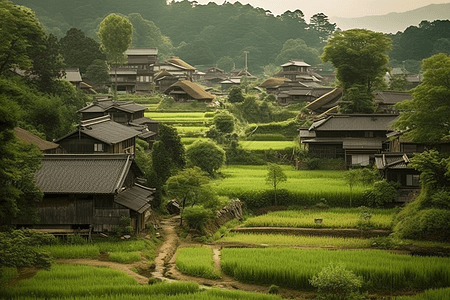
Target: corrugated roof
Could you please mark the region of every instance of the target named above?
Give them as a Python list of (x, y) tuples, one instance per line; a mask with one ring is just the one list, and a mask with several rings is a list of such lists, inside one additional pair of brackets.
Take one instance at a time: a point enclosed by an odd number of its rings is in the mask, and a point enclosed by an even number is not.
[(125, 55), (157, 55), (158, 53), (158, 49), (156, 48), (135, 48), (131, 49), (127, 49), (125, 52)]
[(79, 125), (77, 129), (66, 135), (56, 140), (58, 142), (72, 135), (81, 133), (103, 142), (112, 145), (129, 139), (139, 135), (139, 132), (132, 128), (112, 121), (108, 117), (110, 116), (104, 116), (102, 117), (96, 118), (84, 121)]
[(150, 196), (153, 194), (154, 190), (136, 184), (136, 185), (121, 192), (116, 196), (114, 200), (115, 202), (133, 210), (139, 213), (143, 213), (152, 206), (148, 203), (154, 198)]
[(183, 60), (178, 57), (172, 57), (166, 61), (177, 65), (189, 70), (194, 70), (197, 69), (187, 63), (183, 61)]
[(15, 127), (14, 130), (15, 135), (20, 139), (34, 144), (38, 146), (41, 151), (44, 151), (58, 148), (59, 146), (58, 144), (44, 140), (38, 136), (30, 132), (19, 127)]
[(309, 130), (324, 131), (391, 131), (389, 128), (391, 123), (396, 119), (397, 119), (398, 115), (390, 114), (333, 114), (324, 119), (319, 120), (313, 123)]
[(169, 94), (177, 87), (181, 88), (181, 89), (193, 98), (199, 100), (213, 100), (214, 96), (211, 94), (205, 91), (198, 85), (190, 81), (186, 80), (182, 80), (177, 82), (172, 85), (163, 93), (168, 94)]
[(43, 157), (41, 169), (36, 172), (35, 176), (37, 186), (45, 193), (62, 194), (114, 194), (121, 188), (133, 162), (131, 154), (103, 154), (99, 155), (91, 154), (77, 154), (50, 154)]

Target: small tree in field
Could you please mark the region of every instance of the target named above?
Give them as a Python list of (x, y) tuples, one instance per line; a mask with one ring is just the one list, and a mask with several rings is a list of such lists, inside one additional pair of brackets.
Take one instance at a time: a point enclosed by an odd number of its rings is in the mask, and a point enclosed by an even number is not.
[(311, 285), (318, 288), (318, 294), (316, 299), (323, 300), (358, 300), (369, 299), (365, 295), (361, 295), (358, 290), (362, 286), (363, 280), (360, 276), (355, 275), (352, 271), (348, 270), (341, 264), (336, 265), (330, 264), (329, 266), (325, 267), (316, 275), (312, 277), (309, 281)]
[(193, 165), (198, 167), (209, 174), (210, 176), (214, 176), (215, 173), (225, 162), (226, 155), (224, 150), (212, 141), (197, 141), (187, 148), (186, 152), (186, 156)]
[(287, 177), (280, 166), (276, 164), (270, 163), (269, 163), (268, 167), (268, 171), (266, 179), (266, 183), (271, 185), (274, 189), (275, 195), (275, 199), (274, 204), (278, 206), (277, 199), (277, 188), (280, 183), (285, 182), (287, 181)]

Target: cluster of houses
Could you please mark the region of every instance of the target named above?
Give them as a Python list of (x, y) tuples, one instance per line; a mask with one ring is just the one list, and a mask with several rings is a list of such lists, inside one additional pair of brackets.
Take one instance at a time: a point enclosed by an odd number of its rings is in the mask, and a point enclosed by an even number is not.
[(31, 133), (20, 128), (15, 129), (16, 136), (23, 140), (36, 144), (44, 154), (41, 169), (36, 172), (36, 183), (43, 192), (44, 197), (37, 207), (40, 218), (40, 224), (30, 224), (28, 220), (14, 220), (17, 226), (63, 235), (76, 233), (89, 235), (93, 232), (110, 232), (120, 225), (123, 217), (131, 218), (131, 225), (136, 233), (142, 232), (151, 215), (151, 206), (155, 190), (144, 186), (143, 173), (134, 160), (137, 136), (151, 144), (158, 138), (158, 122), (144, 116), (145, 107), (130, 101), (115, 101), (107, 98), (96, 100), (87, 106), (79, 110), (82, 119), (75, 130), (52, 142), (46, 141)]
[[(117, 101), (107, 98), (94, 98), (93, 102), (78, 111), (82, 119), (75, 130), (50, 143), (21, 128), (16, 128), (15, 133), (21, 139), (36, 144), (44, 154), (41, 168), (36, 174), (36, 182), (44, 194), (44, 199), (38, 206), (40, 225), (29, 224), (27, 220), (15, 220), (16, 225), (40, 229), (57, 234), (102, 232), (110, 231), (120, 224), (121, 217), (129, 217), (136, 234), (143, 230), (151, 215), (151, 204), (155, 190), (144, 187), (141, 177), (143, 173), (134, 160), (137, 138), (144, 140), (151, 146), (158, 139), (158, 122), (144, 116), (145, 107), (130, 101)], [(280, 105), (307, 101), (307, 109), (314, 120), (312, 127), (300, 129), (300, 142), (307, 146), (310, 155), (326, 159), (341, 159), (347, 168), (357, 165), (363, 166), (376, 165), (384, 178), (401, 183), (399, 201), (407, 201), (411, 194), (419, 188), (419, 173), (408, 166), (410, 159), (414, 153), (426, 150), (428, 145), (413, 143), (402, 139), (402, 132), (394, 131), (390, 126), (398, 118), (398, 113), (392, 106), (411, 97), (408, 93), (385, 91), (374, 92), (374, 103), (377, 111), (373, 114), (337, 114), (344, 89), (325, 87), (331, 76), (318, 74), (309, 64), (300, 60), (292, 60), (282, 65), (282, 71), (262, 83), (259, 87), (268, 93), (275, 95)], [(234, 71), (228, 74), (215, 67), (200, 71), (175, 56), (163, 62), (157, 62), (157, 49), (127, 49), (128, 64), (110, 73), (111, 81), (117, 82), (117, 91), (127, 93), (146, 93), (153, 90), (161, 91), (179, 101), (199, 100), (209, 102), (213, 101), (214, 95), (201, 88), (194, 80), (210, 87), (219, 84), (225, 89), (240, 83), (243, 77), (250, 79), (254, 78), (246, 69)], [(94, 92), (91, 86), (83, 82), (77, 69), (67, 69), (66, 79), (87, 92)], [(441, 151), (450, 151), (450, 142), (437, 145)]]

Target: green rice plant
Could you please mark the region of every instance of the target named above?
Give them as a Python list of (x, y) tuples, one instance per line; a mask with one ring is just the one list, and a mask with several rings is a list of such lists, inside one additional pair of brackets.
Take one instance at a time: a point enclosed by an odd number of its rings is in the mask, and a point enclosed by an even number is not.
[(21, 281), (17, 286), (11, 287), (6, 287), (0, 291), (0, 298), (7, 299), (22, 299), (26, 296), (36, 298), (65, 298), (69, 299), (77, 298), (92, 297), (95, 299), (106, 297), (106, 298), (118, 296), (126, 298), (132, 296), (147, 296), (159, 294), (169, 295), (186, 294), (198, 292), (198, 285), (193, 283), (181, 283), (165, 284), (143, 285), (138, 284), (136, 280), (130, 276), (120, 271), (107, 268), (75, 265), (63, 265), (55, 264), (50, 271), (39, 271), (33, 278)]
[(128, 264), (129, 263), (136, 262), (141, 260), (141, 256), (140, 252), (110, 252), (108, 258), (111, 262), (112, 261), (120, 263)]
[(48, 252), (55, 258), (60, 259), (64, 259), (87, 258), (96, 258), (100, 253), (98, 246), (89, 244), (90, 245), (59, 245), (43, 246), (39, 249)]
[(377, 290), (397, 291), (407, 288), (421, 290), (432, 288), (448, 287), (450, 283), (450, 258), (436, 257), (421, 257), (390, 253), (379, 250), (338, 250), (334, 251), (321, 249), (310, 250), (285, 248), (242, 249), (224, 248), (221, 254), (221, 263), (222, 271), (240, 281), (263, 284), (276, 284), (280, 286), (304, 290), (313, 290), (308, 280), (330, 263), (343, 263), (345, 267), (364, 279), (364, 288), (372, 291)]
[(261, 244), (273, 246), (296, 246), (319, 247), (331, 247), (350, 248), (354, 249), (359, 248), (369, 248), (372, 242), (368, 239), (350, 238), (340, 238), (324, 236), (296, 236), (280, 234), (260, 234), (238, 233), (228, 233), (228, 234), (216, 242), (237, 242), (249, 244), (261, 245)]
[(182, 143), (186, 146), (190, 145), (199, 140), (200, 141), (206, 141), (210, 140), (206, 138), (202, 138), (186, 137), (182, 137), (181, 140)]
[(392, 299), (397, 300), (437, 300), (450, 299), (450, 288), (445, 288), (441, 289), (437, 289), (427, 290), (423, 293), (413, 296), (403, 296), (395, 297)]
[[(243, 225), (247, 227), (280, 227), (313, 228), (358, 228), (360, 220), (360, 211), (356, 208), (352, 209), (340, 208), (335, 208), (327, 210), (294, 210), (270, 212), (264, 215), (250, 218), (245, 221)], [(392, 221), (396, 211), (393, 209), (386, 210), (380, 209), (373, 209), (370, 221), (371, 228), (378, 229), (390, 229)], [(314, 220), (319, 218), (323, 219), (322, 223), (316, 224)]]
[(145, 249), (147, 245), (146, 246), (145, 240), (140, 239), (138, 240), (119, 241), (117, 242), (102, 242), (96, 243), (101, 253), (112, 252), (126, 252), (141, 251)]
[(179, 248), (177, 251), (176, 265), (179, 270), (183, 273), (199, 277), (212, 279), (221, 278), (220, 272), (214, 267), (213, 254), (211, 247), (204, 246), (202, 247), (189, 247)]
[(206, 117), (204, 112), (157, 112), (151, 111), (153, 112), (145, 112), (145, 117), (148, 117), (155, 120), (162, 121), (203, 121), (212, 120), (212, 117)]
[(271, 149), (276, 150), (281, 150), (289, 147), (293, 147), (294, 143), (291, 141), (241, 141), (240, 144), (244, 149), (249, 150), (267, 150)]
[(1, 267), (0, 270), (0, 286), (4, 285), (5, 284), (10, 280), (15, 278), (18, 274), (18, 272), (17, 268), (13, 267)]

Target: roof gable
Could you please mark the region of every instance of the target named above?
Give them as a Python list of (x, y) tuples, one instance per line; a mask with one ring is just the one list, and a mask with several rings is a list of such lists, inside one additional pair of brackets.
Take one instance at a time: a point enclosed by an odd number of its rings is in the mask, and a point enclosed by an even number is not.
[(50, 154), (43, 156), (41, 169), (35, 173), (36, 183), (44, 193), (63, 194), (113, 194), (119, 191), (123, 184), (131, 168), (132, 164), (134, 164), (132, 155), (128, 154), (103, 154), (99, 155), (95, 154)]
[(32, 143), (38, 146), (38, 148), (42, 151), (44, 151), (58, 148), (59, 146), (58, 144), (44, 140), (38, 136), (30, 132), (19, 127), (15, 127), (14, 130), (15, 135), (20, 139), (24, 141)]
[(182, 80), (175, 83), (168, 88), (164, 93), (168, 94), (172, 91), (176, 89), (177, 87), (180, 88), (193, 98), (199, 100), (210, 100), (215, 99), (213, 95), (205, 91), (198, 85), (188, 80)]

